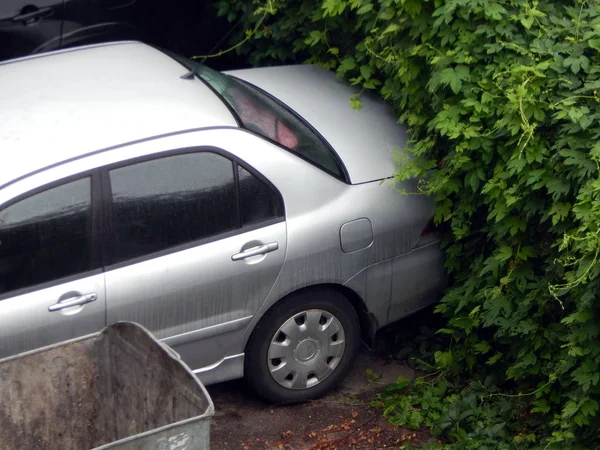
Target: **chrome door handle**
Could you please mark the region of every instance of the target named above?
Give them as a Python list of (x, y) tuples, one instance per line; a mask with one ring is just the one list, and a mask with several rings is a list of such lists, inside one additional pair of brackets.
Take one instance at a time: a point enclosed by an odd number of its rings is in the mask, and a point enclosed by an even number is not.
[(94, 293), (83, 295), (76, 297), (48, 306), (48, 311), (53, 312), (68, 308), (70, 307), (83, 305), (94, 301), (97, 299), (97, 295)]
[(232, 261), (237, 261), (245, 259), (251, 257), (265, 254), (276, 250), (280, 247), (276, 241), (271, 243), (262, 245), (257, 247), (253, 247), (239, 253), (235, 254), (231, 257)]

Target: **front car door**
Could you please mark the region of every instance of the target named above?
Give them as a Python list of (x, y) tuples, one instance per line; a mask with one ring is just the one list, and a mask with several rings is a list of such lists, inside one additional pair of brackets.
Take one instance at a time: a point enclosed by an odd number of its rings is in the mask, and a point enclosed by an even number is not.
[(203, 368), (222, 359), (240, 336), (274, 285), (283, 264), (286, 247), (286, 230), (282, 197), (270, 183), (248, 167), (215, 150), (175, 152), (158, 158), (106, 168), (105, 176), (106, 196), (110, 198), (109, 217), (110, 265), (106, 271), (108, 322), (131, 320), (146, 326), (160, 339), (172, 346), (193, 369)]
[(0, 358), (99, 331), (105, 324), (105, 303), (104, 278), (92, 237), (97, 230), (97, 214), (92, 211), (92, 186), (98, 186), (89, 175), (38, 190), (33, 193), (0, 203)]
[[(133, 25), (134, 15), (138, 9), (137, 0), (65, 0), (63, 31), (61, 46), (66, 47), (84, 45), (117, 40), (137, 40), (146, 41), (147, 37), (140, 27)], [(143, 2), (142, 9), (144, 9), (148, 2)]]
[(64, 9), (63, 0), (1, 0), (0, 5), (0, 61), (25, 55), (35, 52), (49, 42), (56, 42), (56, 49), (60, 44)]

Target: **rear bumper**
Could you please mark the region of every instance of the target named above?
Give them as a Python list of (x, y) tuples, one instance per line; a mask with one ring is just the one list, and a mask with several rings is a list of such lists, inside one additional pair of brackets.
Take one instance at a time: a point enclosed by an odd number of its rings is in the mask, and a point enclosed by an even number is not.
[(392, 258), (391, 300), (388, 315), (388, 324), (411, 314), (437, 301), (440, 297), (447, 284), (447, 275), (444, 265), (444, 255), (440, 245), (441, 240), (438, 240), (427, 245), (417, 248), (406, 254)]

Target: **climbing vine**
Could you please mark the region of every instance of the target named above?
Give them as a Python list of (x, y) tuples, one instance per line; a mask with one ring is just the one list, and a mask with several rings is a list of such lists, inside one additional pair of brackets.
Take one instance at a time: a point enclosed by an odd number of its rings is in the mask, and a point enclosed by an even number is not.
[[(392, 104), (411, 134), (410, 157), (400, 163), (397, 178), (420, 177), (422, 190), (437, 201), (436, 222), (446, 225), (445, 250), (451, 284), (436, 310), (447, 319), (437, 333), (447, 337), (447, 346), (432, 353), (437, 373), (408, 385), (399, 382), (378, 400), (389, 420), (417, 427), (426, 425), (446, 439), (445, 448), (501, 448), (600, 449), (600, 313), (600, 140), (600, 12), (597, 0), (272, 0), (268, 16), (253, 14), (260, 5), (250, 0), (216, 0), (220, 13), (256, 32), (239, 49), (254, 64), (306, 62), (327, 67), (364, 91), (372, 90)], [(360, 108), (359, 96), (348, 100)]]

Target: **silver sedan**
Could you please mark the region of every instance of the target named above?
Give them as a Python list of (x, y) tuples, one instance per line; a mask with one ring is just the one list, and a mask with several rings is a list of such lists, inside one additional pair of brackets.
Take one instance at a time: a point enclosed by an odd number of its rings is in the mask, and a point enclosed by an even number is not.
[(110, 323), (125, 320), (139, 322), (174, 349), (206, 384), (245, 376), (251, 387), (271, 402), (314, 399), (331, 389), (348, 373), (362, 341), (370, 344), (377, 330), (435, 301), (444, 286), (445, 278), (438, 234), (431, 226), (432, 203), (420, 195), (399, 195), (398, 189), (416, 192), (415, 182), (394, 183), (395, 151), (406, 146), (406, 134), (386, 105), (365, 95), (362, 110), (350, 109), (349, 99), (356, 91), (325, 70), (314, 66), (291, 66), (218, 73), (204, 66), (133, 41), (84, 47), (0, 63), (0, 342), (0, 358), (91, 333)]

